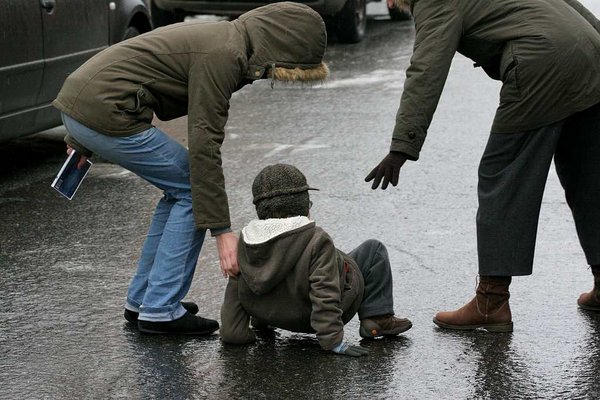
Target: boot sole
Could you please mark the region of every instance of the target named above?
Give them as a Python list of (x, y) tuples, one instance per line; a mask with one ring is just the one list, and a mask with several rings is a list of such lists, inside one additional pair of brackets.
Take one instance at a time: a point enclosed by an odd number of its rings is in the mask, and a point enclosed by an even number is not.
[(401, 333), (405, 332), (412, 328), (412, 323), (408, 323), (408, 324), (397, 329), (393, 330), (381, 331), (377, 331), (375, 335), (372, 335), (371, 332), (366, 332), (366, 330), (361, 327), (359, 331), (360, 336), (365, 339), (374, 339), (379, 337), (388, 336), (396, 336)]
[(513, 322), (506, 323), (488, 324), (464, 325), (457, 325), (447, 324), (442, 322), (438, 320), (434, 316), (433, 322), (441, 328), (455, 330), (473, 330), (482, 328), (489, 332), (513, 332)]
[[(133, 311), (128, 311), (130, 310), (125, 309), (124, 313), (124, 317), (129, 323), (137, 325), (139, 313), (135, 313), (135, 317), (133, 314), (132, 316)], [(199, 312), (199, 308), (195, 303), (187, 302), (182, 302), (183, 307), (187, 310), (186, 311), (194, 315), (195, 315)]]
[(192, 336), (196, 336), (209, 335), (215, 332), (219, 328), (200, 331), (184, 332), (159, 331), (142, 328), (138, 328), (140, 332), (144, 334), (155, 335), (175, 335)]
[(578, 306), (582, 309), (587, 311), (591, 311), (600, 312), (600, 307), (596, 306), (592, 306), (581, 304), (578, 303)]

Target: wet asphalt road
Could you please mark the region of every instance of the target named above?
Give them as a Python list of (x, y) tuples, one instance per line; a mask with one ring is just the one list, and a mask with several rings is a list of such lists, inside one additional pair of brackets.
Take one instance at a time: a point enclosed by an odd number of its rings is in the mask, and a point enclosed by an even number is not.
[[(222, 346), (217, 335), (200, 338), (142, 336), (122, 319), (122, 303), (159, 191), (123, 169), (97, 160), (73, 202), (59, 197), (49, 186), (64, 157), (61, 131), (0, 145), (0, 399), (130, 398), (135, 399), (339, 398), (412, 399), (600, 398), (600, 315), (581, 312), (576, 305), (577, 295), (593, 285), (556, 174), (552, 169), (543, 203), (533, 276), (513, 279), (511, 305), (515, 330), (512, 334), (464, 333), (439, 330), (430, 320), (436, 311), (457, 308), (473, 296), (477, 271), (475, 229), (477, 167), (496, 106), (499, 86), (460, 55), (456, 58), (420, 160), (403, 168), (399, 188), (374, 193), (362, 179), (387, 151), (413, 37), (412, 23), (388, 21), (380, 5), (373, 5), (366, 40), (356, 46), (331, 43), (326, 55), (332, 74), (328, 85), (311, 88), (256, 83), (234, 95), (223, 153), (233, 225), (236, 230), (254, 216), (250, 185), (255, 174), (268, 163), (285, 162), (296, 164), (321, 191), (312, 193), (314, 219), (330, 233), (340, 248), (347, 250), (372, 237), (387, 244), (393, 266), (396, 314), (409, 317), (415, 326), (399, 338), (360, 343), (372, 351), (366, 358), (352, 359), (321, 352), (314, 337), (279, 331), (248, 347)], [(207, 238), (188, 299), (199, 302), (203, 316), (218, 318), (225, 281), (220, 275), (214, 239)], [(185, 142), (185, 118), (159, 125)], [(358, 344), (358, 322), (355, 318), (346, 326), (346, 339)], [(583, 2), (600, 16), (600, 5), (594, 0)]]

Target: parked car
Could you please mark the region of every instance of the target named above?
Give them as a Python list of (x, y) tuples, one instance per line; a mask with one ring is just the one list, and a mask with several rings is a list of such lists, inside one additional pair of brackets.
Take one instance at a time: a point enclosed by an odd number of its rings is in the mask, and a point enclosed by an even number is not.
[[(274, 2), (269, 0), (148, 0), (151, 4), (151, 10), (153, 21), (155, 27), (183, 21), (185, 16), (195, 14), (211, 14), (223, 16), (236, 17), (254, 8)], [(330, 29), (334, 30), (341, 41), (352, 43), (359, 42), (364, 37), (366, 29), (366, 2), (382, 0), (304, 0), (298, 1), (311, 7), (323, 16)], [(410, 18), (409, 14), (397, 8), (388, 8), (392, 20), (404, 20)]]
[(144, 0), (0, 0), (0, 140), (6, 140), (41, 131), (61, 124), (60, 114), (51, 104), (58, 93), (66, 77), (89, 58), (109, 45), (151, 30), (150, 13)]

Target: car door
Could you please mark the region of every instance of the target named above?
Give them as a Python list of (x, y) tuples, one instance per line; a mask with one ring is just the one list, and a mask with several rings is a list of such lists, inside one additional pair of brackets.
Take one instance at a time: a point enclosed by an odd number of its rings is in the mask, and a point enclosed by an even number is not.
[(24, 114), (35, 105), (41, 82), (44, 64), (43, 57), (42, 24), (39, 0), (0, 0), (0, 140), (18, 136), (17, 127), (25, 121), (15, 118), (16, 114)]
[(109, 36), (109, 25), (108, 20), (109, 0), (39, 0), (47, 5), (42, 12), (42, 22), (44, 38), (44, 56), (45, 60), (44, 81), (38, 97), (38, 104), (49, 103), (54, 100), (67, 76), (93, 55), (108, 46)]

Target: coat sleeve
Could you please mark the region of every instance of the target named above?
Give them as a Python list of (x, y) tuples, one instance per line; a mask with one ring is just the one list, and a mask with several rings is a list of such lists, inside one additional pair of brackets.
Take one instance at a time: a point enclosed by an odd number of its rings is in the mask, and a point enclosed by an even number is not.
[(576, 0), (563, 0), (574, 9), (581, 15), (594, 27), (596, 31), (600, 34), (600, 21), (595, 17), (593, 13), (589, 11), (586, 7)]
[(94, 154), (78, 142), (74, 137), (69, 134), (67, 134), (64, 139), (65, 143), (69, 145), (71, 147), (77, 152), (89, 158)]
[(221, 156), (221, 148), (224, 138), (224, 129), (228, 118), (229, 102), (232, 95), (242, 78), (242, 58), (223, 48), (218, 54), (199, 55), (193, 59), (190, 69), (188, 88), (188, 131), (190, 174), (194, 215), (196, 227), (200, 229), (213, 228), (226, 228), (231, 226)]
[(322, 348), (326, 350), (330, 350), (342, 341), (344, 333), (343, 328), (341, 301), (340, 276), (337, 253), (332, 241), (328, 237), (316, 245), (312, 256), (309, 280), (310, 288), (309, 296), (312, 304), (311, 321), (311, 327), (315, 330), (317, 338)]
[(457, 11), (457, 7), (454, 0), (432, 0), (416, 2), (413, 8), (416, 29), (416, 33), (413, 53), (407, 73), (392, 139), (391, 150), (405, 153), (413, 160), (417, 160), (438, 103), (447, 77), (452, 60), (457, 49), (462, 35), (462, 19)]
[(249, 328), (250, 316), (243, 308), (239, 299), (238, 290), (238, 279), (229, 278), (225, 293), (224, 301), (221, 310), (221, 320), (220, 335), (224, 343), (239, 344), (253, 343), (256, 339), (254, 332)]

